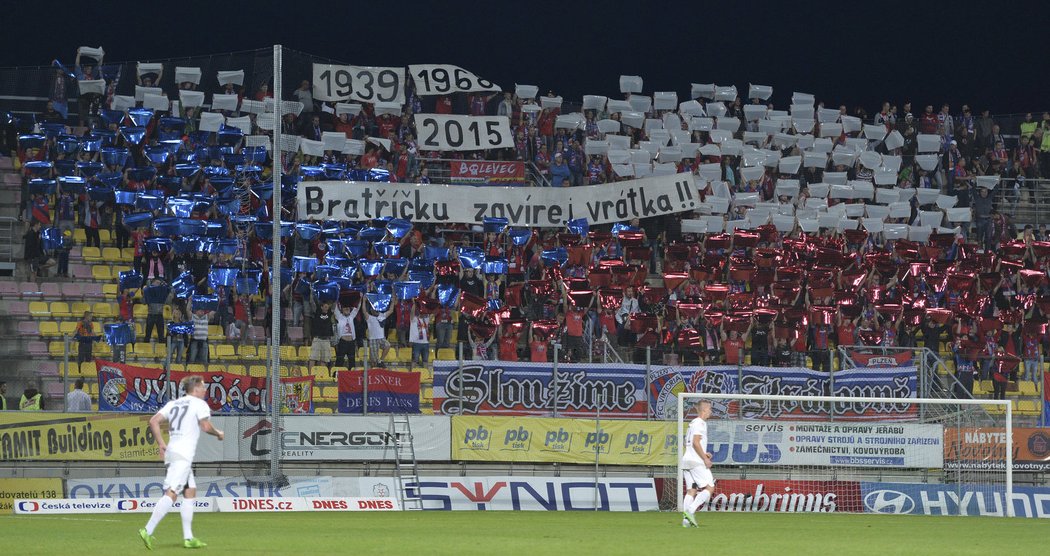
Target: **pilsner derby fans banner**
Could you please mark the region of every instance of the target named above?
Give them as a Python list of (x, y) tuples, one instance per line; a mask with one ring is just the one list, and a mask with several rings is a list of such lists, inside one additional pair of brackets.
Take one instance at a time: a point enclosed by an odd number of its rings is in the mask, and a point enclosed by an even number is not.
[(591, 225), (625, 221), (635, 217), (643, 218), (691, 210), (700, 206), (693, 174), (683, 173), (678, 175), (652, 177), (608, 184), (567, 188), (475, 188), (451, 185), (362, 182), (301, 182), (298, 188), (298, 215), (303, 220), (360, 220), (386, 217), (401, 218), (422, 223), (482, 223), (486, 217), (507, 218), (511, 226), (560, 227), (575, 219), (586, 218)]
[[(373, 368), (368, 373), (368, 411), (378, 413), (420, 413), (419, 401), (420, 387), (420, 372), (404, 372)], [(338, 396), (338, 413), (362, 413), (364, 394), (364, 371), (356, 371), (341, 371), (337, 372)]]

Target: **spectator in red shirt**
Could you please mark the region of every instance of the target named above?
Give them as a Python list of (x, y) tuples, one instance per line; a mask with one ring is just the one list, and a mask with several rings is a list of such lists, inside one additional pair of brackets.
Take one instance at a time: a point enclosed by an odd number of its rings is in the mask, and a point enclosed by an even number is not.
[(586, 307), (578, 307), (570, 303), (568, 289), (563, 280), (561, 284), (564, 295), (563, 302), (566, 335), (564, 345), (571, 362), (582, 362), (586, 350), (584, 339), (584, 329), (586, 318), (586, 312), (593, 303), (593, 296), (590, 304)]
[(520, 339), (520, 334), (501, 331), (499, 338), (499, 359), (505, 361), (519, 361), (518, 350), (518, 346)]
[(437, 114), (452, 114), (453, 109), (451, 99), (448, 95), (442, 95), (437, 97), (436, 101), (435, 112)]
[(754, 324), (752, 320), (742, 337), (735, 329), (728, 332), (725, 331), (724, 321), (720, 328), (722, 344), (725, 356), (726, 365), (739, 365), (743, 364), (743, 356), (745, 344)]
[(530, 362), (548, 362), (548, 351), (549, 347), (547, 341), (535, 338), (532, 330), (530, 327), (529, 335)]

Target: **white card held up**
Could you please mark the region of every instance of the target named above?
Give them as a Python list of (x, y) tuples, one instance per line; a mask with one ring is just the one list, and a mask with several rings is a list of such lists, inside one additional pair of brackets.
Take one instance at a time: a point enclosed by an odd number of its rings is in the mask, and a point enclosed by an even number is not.
[(177, 66), (175, 69), (175, 83), (183, 83), (187, 82), (199, 85), (202, 74), (200, 67), (185, 67)]
[(242, 86), (244, 78), (244, 70), (226, 70), (217, 72), (217, 80), (220, 85), (233, 84), (237, 86)]
[(179, 98), (183, 107), (188, 108), (197, 108), (203, 105), (204, 101), (204, 93), (200, 91), (179, 90)]
[(768, 100), (772, 94), (772, 86), (749, 84), (748, 94), (748, 98), (756, 98), (762, 100)]
[(620, 93), (640, 93), (643, 89), (643, 80), (641, 76), (625, 75), (621, 75), (619, 78)]

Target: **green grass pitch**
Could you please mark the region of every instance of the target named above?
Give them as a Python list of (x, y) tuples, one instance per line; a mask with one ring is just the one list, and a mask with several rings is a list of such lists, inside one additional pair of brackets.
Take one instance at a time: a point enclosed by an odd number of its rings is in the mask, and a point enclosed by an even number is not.
[[(404, 554), (507, 555), (585, 554), (655, 556), (669, 554), (742, 554), (753, 555), (832, 554), (839, 555), (858, 554), (891, 555), (1034, 554), (1045, 553), (1048, 527), (1042, 520), (1017, 518), (893, 516), (886, 515), (702, 513), (699, 529), (682, 529), (679, 513), (511, 512), (458, 512), (322, 513), (205, 513), (194, 516), (194, 534), (209, 545), (201, 551), (219, 554)], [(147, 553), (137, 534), (149, 514), (100, 514), (96, 515), (0, 516), (0, 537), (11, 554), (83, 555)], [(181, 522), (178, 512), (170, 512), (157, 530), (153, 554), (187, 553), (181, 546)]]

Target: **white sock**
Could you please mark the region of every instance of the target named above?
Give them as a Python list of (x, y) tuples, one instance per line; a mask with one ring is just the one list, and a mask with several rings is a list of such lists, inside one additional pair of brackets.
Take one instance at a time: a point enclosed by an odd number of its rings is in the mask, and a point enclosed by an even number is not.
[(192, 523), (195, 503), (195, 499), (191, 498), (184, 498), (181, 505), (180, 510), (182, 521), (183, 533), (184, 539), (189, 539), (193, 538), (192, 529)]
[(165, 494), (161, 496), (157, 502), (149, 520), (145, 527), (147, 534), (152, 535), (160, 522), (173, 506), (173, 502), (170, 497)]
[(696, 496), (692, 505), (689, 509), (690, 513), (695, 513), (710, 497), (710, 492), (707, 490), (701, 490)]
[(691, 505), (693, 502), (695, 497), (691, 494), (686, 494), (686, 495), (683, 501), (683, 507), (682, 505), (684, 511), (689, 512)]

